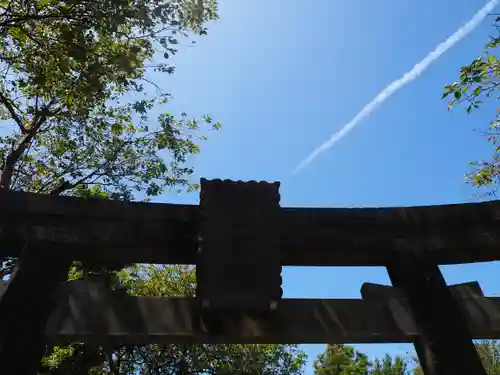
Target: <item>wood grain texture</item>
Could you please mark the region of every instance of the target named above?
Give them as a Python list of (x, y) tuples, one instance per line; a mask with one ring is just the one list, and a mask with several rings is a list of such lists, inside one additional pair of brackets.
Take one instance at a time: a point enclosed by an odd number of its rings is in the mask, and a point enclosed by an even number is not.
[[(500, 233), (497, 229), (500, 222), (500, 201), (421, 207), (364, 208), (281, 208), (279, 218), (281, 264), (307, 266), (385, 266), (390, 259), (390, 252), (396, 249), (419, 253), (439, 264), (453, 264), (499, 260)], [(156, 203), (125, 202), (52, 196), (18, 192), (9, 192), (0, 194), (0, 209), (4, 214), (0, 220), (0, 256), (18, 256), (23, 243), (28, 239), (42, 251), (56, 255), (71, 252), (71, 257), (78, 260), (97, 260), (173, 264), (195, 264), (200, 222), (199, 206)]]
[[(368, 301), (359, 299), (283, 299), (275, 315), (269, 319), (249, 315), (231, 316), (224, 320), (219, 334), (211, 336), (200, 320), (195, 301), (190, 298), (134, 297), (108, 291), (97, 284), (86, 281), (75, 281), (60, 287), (58, 308), (50, 316), (46, 329), (47, 338), (54, 343), (80, 341), (104, 344), (191, 343), (199, 342), (224, 343), (372, 343), (413, 342), (419, 334), (400, 299), (395, 298)], [(467, 321), (474, 339), (500, 339), (500, 298), (470, 296), (459, 302), (466, 312)]]

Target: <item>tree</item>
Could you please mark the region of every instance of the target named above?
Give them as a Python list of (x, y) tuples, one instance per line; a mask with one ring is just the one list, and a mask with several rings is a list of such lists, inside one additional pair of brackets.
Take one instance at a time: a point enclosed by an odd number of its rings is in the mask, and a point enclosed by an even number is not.
[(328, 344), (324, 353), (320, 354), (314, 364), (315, 374), (320, 375), (409, 375), (411, 372), (407, 361), (403, 358), (398, 356), (393, 359), (391, 356), (387, 355), (382, 359), (376, 359), (372, 362), (368, 361), (367, 355), (356, 350), (352, 347), (340, 344)]
[(370, 375), (405, 375), (409, 373), (408, 364), (406, 360), (398, 356), (394, 358), (394, 362), (390, 355), (386, 355), (382, 360), (378, 359), (375, 360), (369, 372)]
[(324, 352), (318, 356), (317, 360), (313, 361), (314, 370), (316, 375), (362, 375), (366, 374), (371, 364), (368, 360), (365, 354), (357, 351), (352, 347), (341, 344), (328, 344)]
[[(496, 36), (491, 37), (490, 41), (487, 45), (484, 54), (473, 61), (472, 63), (461, 68), (459, 80), (449, 85), (444, 88), (443, 98), (450, 97), (453, 99), (449, 101), (449, 110), (458, 104), (465, 104), (465, 109), (467, 113), (471, 113), (475, 109), (479, 108), (486, 100), (497, 100), (499, 95), (495, 92), (500, 88), (500, 64), (497, 55), (500, 44), (500, 16), (495, 20)], [(490, 160), (471, 162), (471, 170), (466, 176), (466, 181), (477, 187), (483, 187), (487, 186), (492, 188), (491, 193), (495, 193), (500, 181), (500, 111), (497, 110), (488, 128), (481, 131), (493, 148), (493, 154)]]
[[(220, 125), (205, 114), (201, 122), (183, 113), (178, 118), (166, 111), (169, 95), (157, 82), (163, 82), (162, 75), (173, 74), (174, 68), (167, 59), (176, 53), (181, 42), (206, 33), (204, 23), (217, 18), (217, 0), (0, 0), (0, 117), (7, 130), (0, 134), (0, 188), (48, 194), (127, 200), (157, 196), (169, 188), (186, 189), (197, 188), (190, 180), (193, 170), (188, 164), (190, 156), (199, 152), (198, 142), (207, 138), (201, 128), (218, 129)], [(15, 262), (11, 259), (4, 260), (3, 273), (10, 273)], [(161, 115), (151, 118), (153, 110)]]
[[(155, 374), (159, 375), (182, 374), (243, 374), (286, 375), (301, 374), (306, 358), (305, 354), (294, 345), (190, 345), (177, 345), (122, 346), (110, 349), (96, 348), (95, 365), (91, 370), (93, 375), (114, 374)], [(112, 284), (114, 288), (119, 288), (131, 295), (164, 296), (193, 296), (195, 289), (195, 268), (184, 266), (170, 266), (140, 265), (125, 269), (116, 274)], [(52, 374), (75, 373), (75, 351), (81, 348), (78, 344), (68, 348), (58, 348), (44, 361), (46, 373)], [(83, 276), (76, 268), (73, 277), (77, 278)]]

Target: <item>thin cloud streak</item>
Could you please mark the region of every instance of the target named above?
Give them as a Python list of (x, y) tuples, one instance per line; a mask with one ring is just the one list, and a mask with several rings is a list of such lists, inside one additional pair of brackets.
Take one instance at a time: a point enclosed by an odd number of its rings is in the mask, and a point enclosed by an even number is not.
[(376, 96), (373, 100), (363, 107), (359, 113), (346, 124), (339, 131), (335, 133), (325, 142), (311, 152), (294, 170), (291, 174), (296, 174), (306, 167), (321, 154), (329, 149), (337, 142), (344, 137), (362, 121), (368, 117), (373, 112), (391, 96), (397, 91), (420, 76), (427, 68), (443, 54), (476, 28), (484, 19), (498, 4), (500, 0), (490, 0), (467, 22), (452, 35), (439, 45), (423, 59), (419, 62), (409, 71), (400, 78), (393, 81)]

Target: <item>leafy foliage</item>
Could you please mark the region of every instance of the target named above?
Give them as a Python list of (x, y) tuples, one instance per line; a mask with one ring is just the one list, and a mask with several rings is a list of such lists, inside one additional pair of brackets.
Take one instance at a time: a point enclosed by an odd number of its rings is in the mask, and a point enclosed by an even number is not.
[[(200, 122), (183, 114), (178, 118), (167, 112), (161, 112), (167, 104), (169, 95), (150, 78), (153, 74), (157, 83), (160, 79), (159, 74), (171, 74), (175, 70), (166, 59), (176, 53), (180, 41), (188, 37), (188, 28), (198, 34), (206, 34), (203, 23), (216, 17), (216, 2), (212, 0), (68, 0), (28, 0), (0, 1), (0, 87), (1, 119), (11, 125), (12, 132), (0, 138), (0, 161), (3, 165), (0, 181), (2, 188), (52, 194), (95, 195), (117, 199), (132, 199), (138, 191), (147, 196), (156, 196), (169, 187), (190, 187), (189, 177), (194, 171), (185, 165), (189, 156), (200, 151), (196, 141), (207, 137), (197, 134), (203, 124), (218, 128), (207, 115)], [(154, 63), (159, 53), (163, 53), (163, 61)], [(153, 111), (160, 114), (154, 122), (150, 115)]]
[[(450, 109), (459, 104), (464, 104), (466, 113), (470, 113), (475, 109), (479, 108), (486, 100), (498, 100), (498, 96), (497, 92), (500, 87), (500, 63), (498, 59), (497, 53), (500, 46), (500, 17), (496, 19), (495, 24), (497, 35), (490, 40), (483, 55), (477, 58), (470, 64), (461, 68), (459, 80), (449, 85), (444, 88), (443, 98), (452, 97), (448, 105)], [(500, 178), (500, 146), (499, 142), (500, 130), (500, 111), (497, 109), (496, 113), (488, 128), (481, 132), (486, 135), (489, 143), (493, 146), (493, 154), (491, 159), (487, 161), (470, 162), (472, 170), (466, 176), (466, 180), (477, 187), (492, 186), (493, 188), (491, 192), (495, 194)]]
[[(207, 115), (199, 119), (191, 118), (185, 113), (175, 116), (167, 111), (169, 95), (157, 83), (175, 71), (168, 58), (177, 52), (181, 42), (190, 40), (196, 35), (206, 34), (205, 23), (218, 17), (216, 0), (0, 0), (0, 117), (5, 128), (0, 134), (0, 188), (48, 194), (127, 200), (154, 197), (171, 188), (190, 190), (198, 186), (189, 180), (194, 171), (188, 164), (190, 156), (199, 153), (199, 142), (207, 138), (203, 130), (219, 129), (220, 124)], [(15, 260), (4, 259), (2, 274), (11, 272)]]
[(366, 374), (369, 368), (370, 364), (366, 355), (355, 350), (351, 347), (340, 344), (329, 344), (326, 348), (325, 352), (318, 356), (318, 358), (313, 363), (316, 375), (345, 375)]
[[(235, 374), (291, 375), (301, 373), (306, 359), (305, 354), (294, 345), (175, 345), (122, 346), (110, 349), (94, 348), (93, 356), (86, 355), (85, 362), (96, 360), (91, 373), (96, 375), (111, 374), (157, 374), (161, 375), (174, 374)], [(112, 285), (131, 295), (162, 296), (193, 296), (195, 289), (195, 268), (184, 266), (173, 266), (135, 265), (117, 273)], [(44, 360), (48, 374), (73, 373), (78, 367), (78, 363), (75, 359), (75, 350), (81, 349), (81, 345), (75, 345), (70, 348), (56, 348), (51, 355)], [(74, 277), (81, 277), (81, 272), (74, 268)]]
[(408, 363), (401, 357), (397, 357), (393, 360), (388, 354), (382, 360), (378, 359), (375, 360), (370, 370), (369, 375), (404, 375), (409, 373)]

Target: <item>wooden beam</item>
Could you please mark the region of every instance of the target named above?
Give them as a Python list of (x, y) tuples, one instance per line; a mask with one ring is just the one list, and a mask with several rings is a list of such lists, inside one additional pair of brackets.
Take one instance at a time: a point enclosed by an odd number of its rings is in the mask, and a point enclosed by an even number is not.
[[(268, 320), (248, 315), (231, 317), (223, 322), (220, 333), (212, 336), (200, 323), (196, 302), (189, 298), (133, 297), (115, 292), (110, 292), (97, 284), (86, 281), (74, 281), (61, 287), (58, 306), (49, 319), (46, 329), (46, 333), (51, 343), (60, 344), (73, 341), (115, 345), (116, 344), (216, 343), (378, 343), (413, 342), (419, 335), (412, 319), (401, 318), (406, 312), (396, 300), (385, 301), (367, 301), (356, 299), (326, 299), (322, 300), (292, 299), (282, 300), (274, 317)], [(470, 297), (462, 301), (474, 339), (500, 339), (500, 298)]]
[[(460, 306), (460, 302), (454, 298), (443, 277), (437, 265), (433, 261), (405, 252), (393, 252), (393, 261), (386, 266), (392, 283), (396, 287), (402, 292), (405, 298), (405, 304), (412, 313), (406, 315), (411, 316), (420, 334), (414, 341), (417, 353), (426, 375), (451, 375), (462, 373), (480, 375), (487, 375), (472, 341), (472, 336), (464, 306)], [(404, 315), (404, 306), (400, 315)]]
[[(393, 298), (400, 299), (405, 299), (404, 292), (400, 289), (392, 286), (373, 283), (365, 282), (362, 286), (360, 291), (363, 299), (372, 299), (376, 298), (381, 299)], [(478, 282), (474, 281), (475, 282), (468, 282), (449, 286), (449, 289), (452, 295), (456, 298), (484, 297), (482, 290)]]
[[(401, 311), (396, 316), (396, 320), (405, 322), (402, 324), (410, 324), (416, 326), (408, 302), (403, 290), (399, 288), (385, 285), (370, 283), (364, 283), (361, 288), (361, 293), (363, 300), (382, 300), (391, 305), (394, 311)], [(484, 297), (482, 290), (478, 282), (469, 282), (456, 285), (449, 286), (449, 290), (453, 297), (458, 301), (476, 297)], [(418, 335), (413, 343), (417, 353), (421, 361), (421, 367), (430, 369), (431, 375), (434, 370), (431, 364), (426, 363), (426, 347)], [(463, 313), (468, 317), (473, 314)], [(462, 309), (464, 304), (460, 304)]]
[(11, 215), (23, 215), (35, 219), (44, 219), (52, 217), (55, 221), (60, 217), (87, 219), (109, 220), (156, 221), (181, 221), (186, 222), (196, 220), (198, 213), (198, 207), (194, 205), (171, 204), (165, 203), (152, 203), (109, 200), (93, 198), (83, 198), (64, 196), (58, 196), (12, 191), (3, 193), (0, 197), (0, 210), (4, 213), (3, 217)]
[(400, 327), (395, 325), (392, 317), (383, 303), (367, 303), (361, 300), (315, 300), (285, 299), (280, 302), (278, 309), (270, 318), (265, 316), (261, 318), (248, 314), (225, 316), (217, 332), (212, 332), (202, 325), (197, 304), (193, 298), (133, 297), (110, 292), (98, 285), (83, 281), (77, 281), (64, 286), (58, 309), (54, 313), (47, 326), (47, 335), (53, 338), (53, 342), (86, 341), (109, 344), (184, 343), (313, 343), (336, 342), (403, 342), (416, 333), (413, 327)]
[[(391, 259), (390, 250), (399, 249), (424, 255), (439, 264), (452, 264), (499, 260), (500, 233), (496, 230), (500, 224), (500, 201), (482, 203), (420, 207), (338, 209), (334, 208), (282, 208), (280, 216), (281, 265), (320, 266), (383, 266)], [(18, 256), (20, 246), (28, 239), (42, 251), (56, 255), (71, 253), (73, 259), (174, 264), (195, 264), (200, 220), (199, 206), (151, 203), (125, 202), (51, 196), (17, 192), (11, 192), (0, 195), (0, 208), (4, 214), (0, 220), (0, 256)]]
[(478, 203), (434, 206), (382, 208), (282, 208), (282, 263), (286, 265), (317, 266), (384, 266), (391, 258), (391, 252), (396, 249), (420, 254), (440, 264), (457, 264), (499, 260), (500, 256), (497, 250), (500, 245), (500, 234), (496, 229), (500, 223), (500, 201)]
[(141, 262), (175, 264), (194, 264), (197, 247), (198, 223), (198, 206), (111, 201), (99, 199), (87, 199), (68, 197), (59, 197), (16, 192), (10, 192), (0, 195), (0, 208), (3, 214), (0, 220), (0, 256), (19, 256), (19, 250), (26, 241), (35, 244), (39, 251), (57, 257), (62, 256), (77, 260), (108, 263), (137, 263)]

